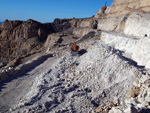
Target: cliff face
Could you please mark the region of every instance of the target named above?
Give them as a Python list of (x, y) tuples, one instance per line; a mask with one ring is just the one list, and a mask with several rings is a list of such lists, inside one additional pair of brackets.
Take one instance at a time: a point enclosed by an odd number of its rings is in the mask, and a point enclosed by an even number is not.
[(150, 1), (148, 0), (114, 0), (112, 3), (111, 7), (104, 8), (105, 6), (99, 9), (96, 14), (95, 17), (97, 18), (101, 18), (106, 16), (109, 17), (119, 16), (132, 12), (142, 13), (146, 13), (150, 12)]
[(6, 20), (1, 24), (0, 25), (0, 63), (0, 67), (2, 67), (12, 61), (16, 62), (16, 60), (26, 56), (33, 53), (41, 51), (43, 49), (43, 45), (49, 34), (62, 31), (65, 29), (66, 29), (70, 28), (70, 24), (67, 22), (59, 20), (56, 20), (52, 23), (43, 24), (39, 22), (30, 19), (26, 21), (12, 21)]
[(40, 50), (42, 45), (41, 46), (41, 42), (45, 40), (46, 36), (46, 33), (42, 31), (44, 31), (45, 30), (44, 25), (41, 24), (37, 22), (32, 20), (28, 20), (27, 22), (19, 21), (11, 21), (6, 20), (3, 24), (0, 25), (0, 59), (2, 64), (0, 65), (4, 65), (11, 61), (20, 57), (23, 56), (27, 55), (32, 52), (38, 50)]
[(150, 12), (150, 1), (148, 0), (114, 0), (111, 6), (111, 8), (109, 12), (109, 16), (117, 16), (125, 14), (131, 12), (133, 12), (146, 13)]

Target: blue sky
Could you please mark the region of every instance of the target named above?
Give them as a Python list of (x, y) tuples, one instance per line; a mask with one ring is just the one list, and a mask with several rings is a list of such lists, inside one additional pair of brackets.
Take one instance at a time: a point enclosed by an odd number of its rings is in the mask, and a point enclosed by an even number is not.
[(105, 1), (107, 1), (107, 6), (110, 6), (113, 0), (0, 0), (0, 21), (4, 21), (5, 19), (12, 20), (23, 20), (32, 19), (36, 20), (40, 22), (51, 22), (56, 18), (74, 18), (72, 17), (79, 18), (83, 18), (93, 16), (99, 8), (105, 4)]

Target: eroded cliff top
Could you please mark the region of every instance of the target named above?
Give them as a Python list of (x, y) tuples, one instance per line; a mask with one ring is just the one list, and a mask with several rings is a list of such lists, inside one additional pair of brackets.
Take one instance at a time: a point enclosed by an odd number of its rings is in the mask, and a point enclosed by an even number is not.
[[(107, 14), (107, 17), (111, 17), (118, 16), (126, 14), (130, 12), (145, 13), (149, 13), (150, 11), (150, 1), (148, 0), (114, 0), (112, 3), (112, 5), (106, 9), (105, 14)], [(97, 13), (101, 13), (102, 7)], [(97, 15), (99, 14), (95, 14)]]

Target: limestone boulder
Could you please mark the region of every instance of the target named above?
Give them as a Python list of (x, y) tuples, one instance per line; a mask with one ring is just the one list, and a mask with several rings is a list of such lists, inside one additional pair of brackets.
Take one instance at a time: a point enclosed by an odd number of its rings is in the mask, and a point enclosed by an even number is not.
[(112, 18), (98, 19), (98, 22), (97, 29), (107, 31), (113, 31), (117, 30), (117, 28), (121, 20), (121, 18), (119, 17), (110, 17)]
[(60, 43), (61, 43), (62, 39), (60, 36), (60, 34), (53, 33), (53, 34), (48, 35), (47, 39), (44, 46), (45, 46), (47, 52), (48, 51), (51, 49), (53, 49), (51, 48), (55, 46)]
[(140, 93), (140, 88), (138, 87), (136, 87), (132, 85), (129, 91), (127, 92), (126, 97), (127, 98), (133, 98), (137, 97)]
[(114, 107), (113, 106), (109, 112), (110, 113), (124, 113), (118, 108)]

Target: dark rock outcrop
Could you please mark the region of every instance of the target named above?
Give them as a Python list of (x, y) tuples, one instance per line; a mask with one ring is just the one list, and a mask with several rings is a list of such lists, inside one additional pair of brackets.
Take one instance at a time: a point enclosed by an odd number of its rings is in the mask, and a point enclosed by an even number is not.
[(57, 19), (52, 23), (47, 23), (43, 24), (39, 22), (35, 21), (31, 19), (26, 20), (28, 21), (12, 21), (6, 20), (1, 24), (0, 25), (0, 59), (2, 66), (6, 65), (12, 61), (19, 58), (42, 50), (44, 47), (43, 45), (48, 35), (52, 33), (61, 32), (65, 30), (70, 28), (71, 26), (68, 19), (65, 20)]

